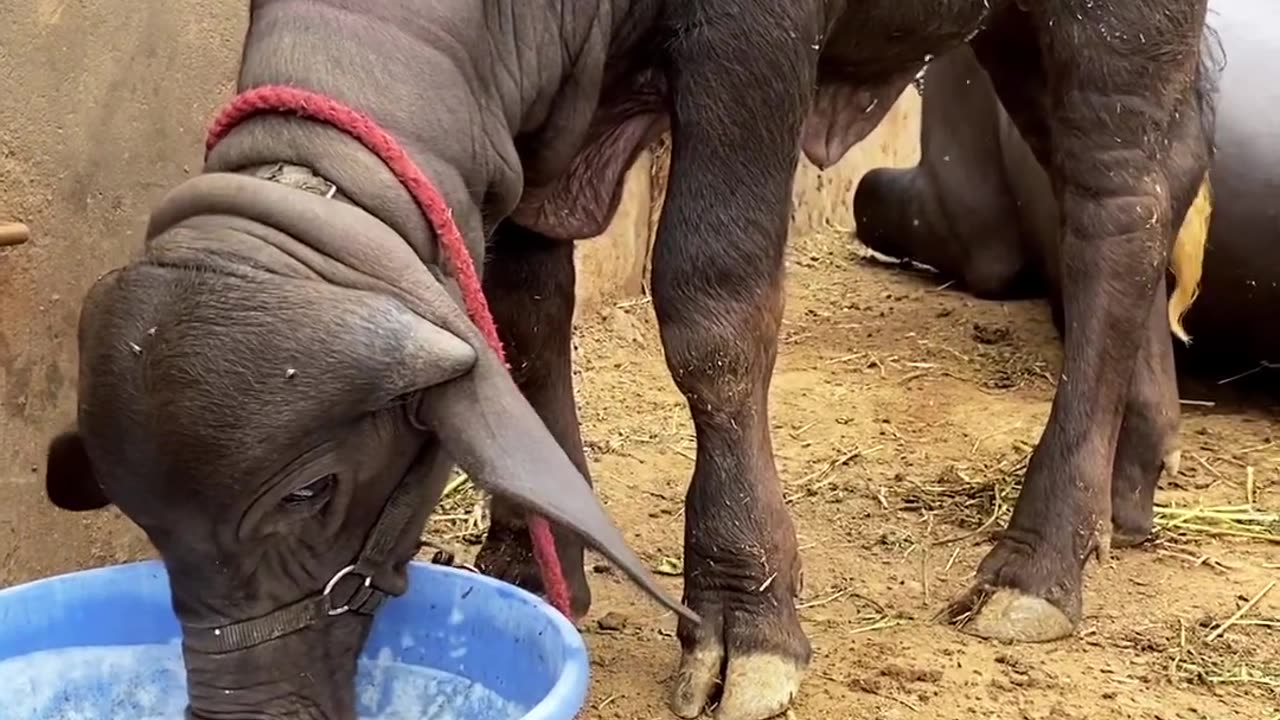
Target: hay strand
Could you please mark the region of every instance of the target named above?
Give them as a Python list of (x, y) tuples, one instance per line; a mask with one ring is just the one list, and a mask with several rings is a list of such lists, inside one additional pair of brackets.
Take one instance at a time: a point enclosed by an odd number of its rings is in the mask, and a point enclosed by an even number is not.
[(1206, 642), (1212, 642), (1219, 637), (1232, 625), (1238, 622), (1242, 617), (1256, 606), (1276, 585), (1277, 581), (1274, 580), (1269, 583), (1240, 608), (1229, 618), (1221, 624), (1206, 637)]
[(1280, 543), (1280, 513), (1264, 511), (1257, 508), (1250, 502), (1244, 505), (1184, 508), (1156, 505), (1155, 510), (1155, 525), (1158, 530), (1167, 534), (1181, 536), (1198, 535), (1235, 537), (1271, 543)]

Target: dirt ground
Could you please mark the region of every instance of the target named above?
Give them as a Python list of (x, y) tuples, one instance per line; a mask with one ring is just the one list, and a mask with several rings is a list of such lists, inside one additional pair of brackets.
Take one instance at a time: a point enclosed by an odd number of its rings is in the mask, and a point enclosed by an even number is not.
[[(794, 240), (789, 259), (789, 298), (771, 401), (777, 459), (799, 534), (806, 574), (802, 618), (815, 650), (812, 670), (789, 717), (802, 720), (859, 718), (1246, 719), (1280, 719), (1280, 586), (1210, 642), (1207, 637), (1280, 574), (1280, 519), (1262, 517), (1253, 533), (1273, 540), (1206, 535), (1220, 517), (1183, 521), (1202, 529), (1166, 530), (1150, 546), (1115, 553), (1107, 565), (1090, 565), (1083, 630), (1073, 639), (1049, 645), (1008, 646), (967, 637), (930, 619), (948, 598), (963, 589), (1017, 491), (1010, 487), (1046, 420), (1060, 351), (1043, 303), (987, 303), (938, 286), (936, 279), (864, 258), (844, 234)], [(600, 495), (633, 544), (679, 595), (683, 493), (693, 465), (694, 442), (688, 412), (665, 369), (650, 303), (639, 301), (608, 309), (579, 330), (576, 350), (577, 386), (586, 441)], [(677, 653), (673, 616), (663, 613), (602, 563), (592, 573), (596, 603), (583, 625), (592, 656), (592, 690), (582, 717), (589, 720), (666, 720), (664, 701)], [(1240, 506), (1251, 496), (1256, 506), (1280, 510), (1280, 425), (1262, 415), (1226, 414), (1204, 404), (1184, 404), (1183, 461), (1178, 476), (1165, 480), (1157, 501), (1163, 506)], [(448, 499), (432, 528), (465, 558), (475, 551), (481, 507), (462, 493)]]

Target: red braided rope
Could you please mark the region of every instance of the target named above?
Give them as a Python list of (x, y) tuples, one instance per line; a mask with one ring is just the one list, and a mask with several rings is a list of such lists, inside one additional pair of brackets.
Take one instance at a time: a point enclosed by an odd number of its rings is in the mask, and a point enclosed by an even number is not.
[[(288, 113), (325, 123), (351, 136), (380, 158), (409, 192), (438, 236), (444, 256), (459, 284), (467, 313), (505, 366), (506, 356), (472, 259), (462, 236), (442, 195), (393, 137), (368, 116), (324, 95), (289, 86), (261, 86), (239, 94), (221, 111), (209, 129), (206, 141), (206, 155), (237, 125), (251, 115), (267, 112)], [(567, 617), (571, 617), (568, 588), (555, 549), (555, 541), (548, 522), (540, 515), (532, 514), (528, 518), (533, 550), (550, 603)]]

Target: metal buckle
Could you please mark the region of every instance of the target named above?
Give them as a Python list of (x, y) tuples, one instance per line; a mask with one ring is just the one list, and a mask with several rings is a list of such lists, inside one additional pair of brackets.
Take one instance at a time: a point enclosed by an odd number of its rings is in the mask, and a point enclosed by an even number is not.
[(366, 590), (371, 589), (372, 576), (357, 573), (355, 563), (341, 569), (331, 578), (325, 586), (322, 593), (322, 598), (328, 598), (339, 581), (349, 575), (355, 574), (364, 578), (356, 593), (349, 597), (346, 603), (339, 607), (329, 607), (326, 612), (330, 616), (337, 616), (345, 614), (351, 610), (351, 601), (358, 596), (360, 588)]

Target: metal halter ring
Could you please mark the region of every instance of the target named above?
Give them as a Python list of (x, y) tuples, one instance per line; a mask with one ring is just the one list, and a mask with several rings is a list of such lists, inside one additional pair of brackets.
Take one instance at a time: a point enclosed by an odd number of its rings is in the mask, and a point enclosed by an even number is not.
[[(356, 573), (356, 565), (353, 564), (345, 567), (338, 571), (328, 582), (325, 586), (322, 593), (322, 597), (328, 598), (338, 582), (347, 576)], [(336, 608), (330, 608), (326, 611), (329, 616), (337, 616), (345, 614), (351, 610), (350, 603), (351, 598), (348, 598), (348, 603)], [(363, 590), (371, 588), (372, 576), (364, 575), (364, 579), (362, 585)], [(353, 594), (352, 599), (357, 595)]]

